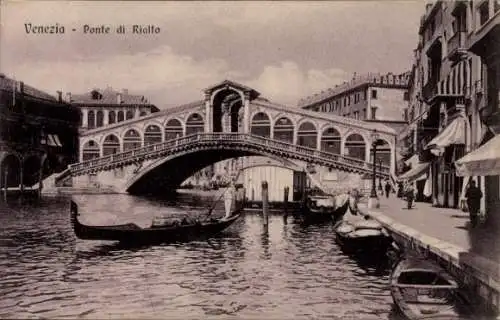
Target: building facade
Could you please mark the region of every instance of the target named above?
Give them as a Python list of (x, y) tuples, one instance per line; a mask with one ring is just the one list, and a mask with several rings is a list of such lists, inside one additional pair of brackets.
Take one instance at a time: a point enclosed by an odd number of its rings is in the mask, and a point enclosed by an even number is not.
[(63, 171), (70, 164), (78, 161), (78, 127), (80, 119), (79, 109), (63, 101), (61, 91), (57, 99), (50, 95), (25, 84), (6, 77), (3, 73), (0, 77), (0, 186), (4, 194), (22, 192), (27, 188), (42, 188), (41, 181), (52, 174)]
[[(491, 102), (484, 98), (486, 75), (489, 73), (485, 58), (481, 57), (477, 50), (471, 50), (472, 40), (478, 29), (495, 15), (498, 17), (498, 2), (490, 1), (437, 1), (426, 5), (426, 10), (421, 19), (419, 31), (419, 42), (416, 49), (409, 89), (408, 117), (409, 125), (399, 136), (398, 141), (403, 144), (402, 155), (411, 169), (401, 176), (406, 180), (417, 183), (418, 192), (432, 202), (434, 206), (458, 208), (464, 196), (470, 177), (459, 176), (456, 171), (455, 162), (481, 145), (488, 136), (488, 130), (481, 111), (495, 104), (493, 100), (495, 89), (491, 90)], [(477, 181), (485, 193), (485, 178), (480, 176), (471, 177)], [(481, 10), (488, 6), (490, 18), (486, 19)], [(483, 197), (482, 209), (484, 212), (486, 203)], [(495, 64), (498, 65), (498, 53)], [(496, 104), (498, 109), (498, 96)]]
[(81, 110), (81, 129), (85, 130), (92, 129), (127, 120), (147, 115), (159, 111), (157, 107), (149, 102), (144, 96), (129, 94), (128, 90), (116, 91), (109, 87), (103, 90), (96, 89), (84, 94), (75, 94), (67, 93), (67, 101)]

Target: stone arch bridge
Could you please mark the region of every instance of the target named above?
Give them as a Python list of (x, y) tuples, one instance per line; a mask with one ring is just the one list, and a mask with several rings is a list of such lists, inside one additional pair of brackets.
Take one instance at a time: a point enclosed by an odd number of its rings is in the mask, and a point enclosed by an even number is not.
[(203, 100), (168, 109), (146, 116), (87, 131), (80, 135), (80, 162), (72, 165), (57, 180), (62, 180), (71, 176), (75, 185), (87, 185), (106, 186), (117, 191), (137, 194), (153, 192), (175, 187), (198, 170), (219, 161), (236, 157), (260, 155), (276, 159), (286, 159), (305, 169), (319, 173), (335, 170), (356, 175), (371, 174), (373, 169), (372, 148), (374, 141), (377, 145), (377, 176), (384, 178), (390, 178), (395, 172), (395, 145), (396, 133), (393, 129), (379, 123), (373, 123), (280, 105), (261, 97), (258, 91), (228, 80), (205, 90)]

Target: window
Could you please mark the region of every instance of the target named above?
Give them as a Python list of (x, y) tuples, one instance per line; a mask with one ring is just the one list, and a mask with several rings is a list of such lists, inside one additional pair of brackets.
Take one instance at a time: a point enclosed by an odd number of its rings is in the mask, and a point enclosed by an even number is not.
[(371, 98), (373, 99), (377, 99), (377, 90), (372, 90), (371, 93)]
[(404, 109), (404, 114), (403, 118), (404, 116), (404, 121), (409, 121), (408, 116), (408, 109)]
[(403, 97), (404, 101), (409, 101), (409, 92), (405, 91), (403, 94)]
[(371, 110), (371, 120), (375, 120), (376, 119), (376, 115), (377, 107), (372, 107)]
[(478, 8), (479, 19), (480, 21), (480, 25), (483, 25), (489, 18), (489, 12), (488, 8), (489, 4), (488, 1), (484, 1)]
[(366, 100), (367, 100), (367, 93), (366, 89), (363, 93), (363, 99)]

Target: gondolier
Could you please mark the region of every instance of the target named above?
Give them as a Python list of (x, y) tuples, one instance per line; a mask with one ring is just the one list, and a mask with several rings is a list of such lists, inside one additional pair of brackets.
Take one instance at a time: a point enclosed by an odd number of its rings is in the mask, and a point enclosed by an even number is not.
[(234, 180), (235, 179), (231, 179), (231, 181), (228, 187), (224, 193), (225, 216), (224, 218), (226, 218), (230, 217), (232, 212), (231, 209), (233, 208), (235, 195), (236, 191)]

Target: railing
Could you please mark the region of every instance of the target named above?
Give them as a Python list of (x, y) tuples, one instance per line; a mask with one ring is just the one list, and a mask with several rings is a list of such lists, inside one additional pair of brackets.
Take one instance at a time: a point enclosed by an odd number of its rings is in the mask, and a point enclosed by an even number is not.
[[(374, 165), (359, 159), (344, 156), (286, 142), (249, 134), (237, 133), (196, 133), (191, 135), (177, 138), (163, 142), (142, 147), (94, 159), (71, 165), (70, 169), (73, 175), (90, 170), (105, 170), (105, 167), (122, 163), (131, 163), (142, 158), (154, 158), (162, 156), (167, 152), (174, 154), (182, 148), (195, 144), (199, 146), (216, 143), (222, 145), (227, 142), (234, 146), (235, 143), (240, 143), (259, 148), (263, 148), (266, 152), (270, 152), (274, 154), (284, 154), (299, 156), (307, 161), (338, 164), (366, 172), (371, 173)], [(378, 173), (385, 176), (389, 175), (390, 169), (388, 166), (382, 166)]]

